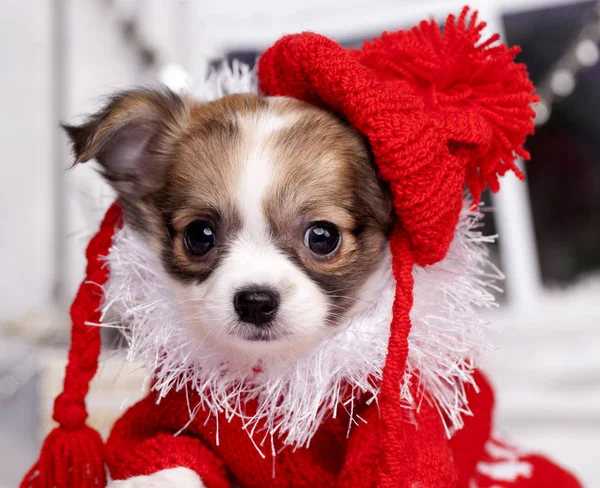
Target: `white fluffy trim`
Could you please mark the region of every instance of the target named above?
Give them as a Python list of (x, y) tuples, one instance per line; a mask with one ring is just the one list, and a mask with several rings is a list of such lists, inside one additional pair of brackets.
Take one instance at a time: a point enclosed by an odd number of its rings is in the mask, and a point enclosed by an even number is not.
[[(129, 346), (128, 359), (144, 364), (149, 374), (155, 376), (154, 388), (159, 394), (159, 401), (173, 389), (188, 388), (199, 393), (200, 405), (189, 405), (191, 421), (200, 408), (229, 418), (236, 416), (244, 419), (245, 428), (259, 450), (275, 434), (287, 445), (306, 446), (324, 420), (342, 407), (349, 412), (353, 423), (357, 421), (352, 414), (354, 401), (360, 396), (376, 399), (386, 355), (395, 283), (388, 266), (379, 299), (370, 308), (351, 318), (338, 332), (322, 342), (316, 350), (304, 356), (282, 360), (271, 358), (263, 363), (259, 372), (249, 364), (234, 364), (220, 351), (189, 333), (183, 313), (160, 262), (134, 231), (125, 226), (115, 237), (109, 257), (111, 276), (106, 288), (104, 310), (118, 313)], [(486, 244), (494, 239), (485, 237), (477, 230), (479, 214), (469, 210), (467, 201), (453, 242), (445, 259), (431, 267), (414, 269), (415, 284), (407, 370), (403, 381), (402, 401), (416, 410), (423, 399), (436, 405), (447, 424), (448, 435), (462, 426), (462, 415), (469, 412), (464, 391), (465, 384), (473, 382), (472, 375), (479, 351), (485, 348), (487, 324), (476, 309), (494, 305), (494, 298), (489, 288), (502, 275), (488, 262)], [(234, 92), (252, 92), (256, 90), (255, 74), (241, 65), (235, 65), (233, 71), (224, 69), (211, 75), (199, 96), (206, 100)], [(258, 411), (249, 416), (245, 402), (251, 398), (258, 402)]]

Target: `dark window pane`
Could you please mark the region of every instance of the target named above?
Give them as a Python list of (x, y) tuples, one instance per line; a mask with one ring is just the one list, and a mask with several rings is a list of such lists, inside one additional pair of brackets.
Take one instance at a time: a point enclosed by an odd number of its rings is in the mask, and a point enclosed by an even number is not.
[[(529, 139), (527, 146), (533, 159), (527, 164), (528, 182), (542, 276), (545, 284), (567, 283), (600, 267), (600, 91), (600, 64), (578, 72), (574, 91), (569, 96), (553, 101), (549, 120), (537, 128), (535, 135)], [(534, 82), (539, 85), (548, 77), (554, 65), (577, 38), (586, 22), (598, 21), (594, 11), (595, 1), (510, 15), (504, 18), (506, 36), (509, 44), (520, 44), (523, 50), (519, 57), (520, 61), (526, 63)]]

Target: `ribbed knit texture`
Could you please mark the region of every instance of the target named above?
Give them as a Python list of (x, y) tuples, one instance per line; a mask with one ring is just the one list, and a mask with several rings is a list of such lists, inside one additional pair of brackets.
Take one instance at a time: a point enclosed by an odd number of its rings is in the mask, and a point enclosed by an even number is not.
[[(188, 405), (197, 405), (196, 394), (171, 393), (157, 405), (155, 392), (129, 409), (116, 423), (107, 444), (111, 475), (117, 479), (150, 474), (160, 470), (181, 466), (195, 470), (208, 488), (224, 488), (235, 485), (244, 488), (377, 487), (381, 486), (439, 488), (581, 488), (573, 476), (541, 456), (518, 454), (513, 461), (524, 463), (531, 471), (527, 476), (511, 479), (504, 459), (494, 459), (486, 448), (492, 438), (492, 391), (485, 377), (477, 372), (478, 394), (471, 385), (466, 387), (473, 415), (465, 417), (465, 427), (450, 440), (440, 435), (441, 424), (438, 412), (425, 401), (418, 412), (404, 409), (396, 426), (380, 421), (383, 414), (377, 406), (358, 402), (354, 413), (366, 422), (359, 421), (347, 436), (349, 417), (342, 408), (337, 419), (331, 418), (321, 426), (309, 447), (295, 450), (291, 446), (284, 447), (274, 438), (275, 458), (271, 452), (271, 439), (258, 429), (254, 438), (264, 454), (263, 458), (243, 428), (242, 420), (235, 417), (230, 423), (221, 415), (218, 420), (201, 410), (190, 424)], [(481, 461), (500, 464), (500, 472), (508, 473), (509, 480), (490, 478), (476, 469)], [(394, 452), (400, 455), (396, 458), (390, 456), (381, 464), (380, 456)], [(394, 438), (386, 432), (385, 427), (393, 427)], [(248, 403), (248, 414), (252, 415), (253, 405)], [(174, 436), (187, 423), (187, 428)]]
[[(425, 403), (419, 413), (402, 415), (393, 430), (394, 438), (384, 429), (392, 427), (390, 423), (383, 423), (377, 405), (358, 404), (355, 413), (367, 422), (354, 426), (347, 439), (349, 415), (341, 409), (338, 418), (328, 420), (320, 429), (308, 448), (283, 447), (275, 438), (273, 446), (277, 454), (272, 456), (271, 439), (267, 437), (261, 446), (262, 436), (260, 430), (255, 434), (255, 440), (265, 455), (264, 460), (242, 426), (242, 420), (236, 417), (229, 423), (221, 416), (218, 421), (203, 410), (177, 438), (164, 432), (173, 433), (189, 422), (188, 400), (195, 405), (195, 396), (181, 392), (170, 394), (157, 405), (155, 394), (151, 394), (128, 411), (116, 424), (107, 443), (111, 473), (116, 478), (124, 478), (179, 466), (185, 466), (197, 472), (209, 488), (225, 488), (231, 480), (243, 487), (347, 487), (398, 486), (414, 486), (417, 481), (428, 487), (445, 487), (456, 486), (457, 472), (454, 465), (452, 449), (443, 434), (439, 435), (442, 428), (438, 411)], [(403, 451), (398, 459), (388, 458), (382, 472), (379, 468), (380, 446), (390, 443), (390, 452), (396, 452), (393, 446), (401, 446)], [(476, 460), (482, 456), (483, 444), (472, 454)], [(253, 404), (248, 404), (248, 414), (252, 413)], [(474, 469), (464, 476), (473, 476)]]

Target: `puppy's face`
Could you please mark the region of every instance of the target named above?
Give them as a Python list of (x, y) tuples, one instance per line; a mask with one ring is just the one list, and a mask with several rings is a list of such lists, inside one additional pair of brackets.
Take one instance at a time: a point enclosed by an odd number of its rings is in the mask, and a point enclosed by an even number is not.
[(180, 100), (176, 95), (151, 91), (136, 91), (119, 95), (102, 111), (80, 127), (68, 127), (79, 163), (94, 157), (101, 163), (103, 173), (119, 194), (127, 222), (141, 233), (159, 256), (181, 302), (187, 322), (196, 334), (221, 348), (260, 354), (305, 351), (336, 330), (347, 316), (373, 299), (375, 273), (385, 254), (393, 217), (389, 195), (379, 180), (363, 138), (348, 125), (327, 112), (292, 99), (236, 95), (208, 103)]

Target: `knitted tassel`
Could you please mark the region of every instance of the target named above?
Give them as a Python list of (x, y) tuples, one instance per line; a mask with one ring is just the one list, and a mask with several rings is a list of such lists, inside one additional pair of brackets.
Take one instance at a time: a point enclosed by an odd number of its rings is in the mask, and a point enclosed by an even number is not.
[(72, 430), (66, 428), (62, 425), (54, 429), (47, 437), (42, 448), (38, 462), (27, 473), (21, 484), (21, 488), (39, 488), (104, 487), (106, 483), (106, 478), (104, 462), (105, 456), (103, 442), (98, 432), (84, 424)]
[(48, 436), (44, 442), (38, 462), (31, 468), (22, 481), (20, 488), (100, 488), (106, 486), (105, 459), (105, 449), (100, 434), (85, 424), (88, 415), (85, 406), (85, 398), (89, 389), (89, 384), (97, 370), (101, 344), (101, 340), (99, 328), (87, 324), (100, 322), (100, 309), (102, 298), (101, 288), (108, 279), (109, 271), (104, 259), (108, 255), (115, 229), (120, 225), (121, 210), (117, 204), (113, 204), (106, 214), (99, 231), (89, 243), (86, 253), (88, 262), (85, 277), (70, 310), (72, 321), (71, 343), (63, 390), (55, 401), (53, 417), (59, 424)]

